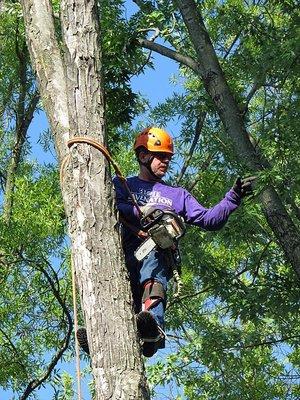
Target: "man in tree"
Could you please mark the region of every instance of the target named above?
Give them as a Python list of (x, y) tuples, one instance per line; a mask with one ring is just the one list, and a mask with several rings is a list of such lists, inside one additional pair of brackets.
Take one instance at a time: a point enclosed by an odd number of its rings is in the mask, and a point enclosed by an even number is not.
[[(114, 181), (116, 191), (117, 207), (123, 223), (123, 244), (126, 262), (129, 273), (135, 308), (137, 315), (137, 327), (143, 343), (143, 354), (149, 358), (160, 348), (164, 348), (164, 318), (167, 284), (172, 275), (172, 269), (170, 265), (170, 258), (165, 250), (157, 246), (142, 259), (137, 259), (137, 251), (148, 237), (148, 232), (142, 229), (140, 211), (144, 217), (150, 216), (156, 210), (171, 210), (188, 224), (196, 225), (206, 230), (219, 230), (225, 225), (230, 214), (240, 205), (242, 197), (251, 193), (253, 178), (242, 179), (238, 178), (233, 187), (218, 204), (211, 208), (205, 208), (185, 189), (168, 185), (163, 180), (174, 152), (172, 138), (165, 130), (155, 127), (149, 127), (139, 133), (134, 144), (134, 148), (139, 165), (139, 175), (127, 179), (127, 184), (137, 203), (133, 202), (132, 197), (127, 189), (117, 176)], [(79, 332), (79, 342), (83, 344), (82, 332)]]

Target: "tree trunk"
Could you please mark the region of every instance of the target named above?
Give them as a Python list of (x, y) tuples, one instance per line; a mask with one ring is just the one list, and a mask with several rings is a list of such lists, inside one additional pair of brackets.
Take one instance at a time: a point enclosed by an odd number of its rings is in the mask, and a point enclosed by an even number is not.
[[(123, 400), (150, 399), (136, 334), (130, 289), (117, 230), (118, 223), (114, 210), (114, 195), (107, 163), (102, 154), (87, 144), (77, 144), (72, 147), (70, 160), (62, 178), (62, 190), (72, 244), (72, 253), (89, 341), (97, 399)], [(104, 116), (103, 89), (101, 77), (101, 60), (98, 29), (99, 18), (95, 1), (73, 0), (62, 0), (61, 5), (61, 19), (64, 59), (62, 58), (55, 34), (50, 0), (22, 0), (28, 43), (37, 74), (45, 107), (55, 139), (60, 164), (68, 153), (67, 140), (75, 136), (91, 136), (102, 143), (106, 143)]]
[[(175, 1), (181, 13), (190, 36), (193, 45), (196, 51), (200, 74), (206, 89), (213, 101), (221, 120), (228, 135), (232, 140), (237, 158), (244, 167), (251, 171), (256, 172), (268, 167), (268, 163), (263, 158), (256, 150), (251, 143), (243, 119), (242, 114), (234, 97), (227, 83), (199, 10), (194, 0), (184, 0), (180, 1)], [(268, 222), (286, 255), (287, 259), (291, 264), (300, 279), (300, 234), (275, 190), (272, 186), (267, 186), (260, 195), (260, 200)]]

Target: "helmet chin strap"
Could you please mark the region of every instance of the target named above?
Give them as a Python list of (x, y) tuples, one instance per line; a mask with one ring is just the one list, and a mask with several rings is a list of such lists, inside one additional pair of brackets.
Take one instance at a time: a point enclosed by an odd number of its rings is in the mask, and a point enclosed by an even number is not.
[(150, 174), (157, 180), (160, 178), (152, 171), (151, 165), (154, 158), (154, 157), (152, 154), (146, 162), (142, 162), (140, 161), (141, 164), (146, 167)]

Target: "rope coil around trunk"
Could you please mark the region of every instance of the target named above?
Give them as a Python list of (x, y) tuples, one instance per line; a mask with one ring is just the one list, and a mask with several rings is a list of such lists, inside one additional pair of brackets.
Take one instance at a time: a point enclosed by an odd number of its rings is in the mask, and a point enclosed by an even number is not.
[(140, 216), (142, 215), (142, 212), (134, 196), (129, 187), (126, 179), (123, 175), (119, 167), (115, 161), (113, 159), (106, 147), (94, 139), (89, 137), (77, 137), (70, 139), (67, 143), (68, 147), (71, 148), (74, 144), (83, 143), (91, 145), (102, 153), (108, 161), (113, 167), (118, 178), (119, 178), (126, 189), (130, 197)]

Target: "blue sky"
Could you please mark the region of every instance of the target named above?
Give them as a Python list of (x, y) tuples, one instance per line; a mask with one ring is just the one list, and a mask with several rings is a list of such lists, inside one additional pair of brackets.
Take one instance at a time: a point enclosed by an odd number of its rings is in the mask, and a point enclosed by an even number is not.
[[(173, 62), (160, 55), (153, 53), (152, 55), (155, 69), (146, 69), (145, 74), (138, 77), (133, 77), (131, 82), (134, 91), (140, 93), (150, 101), (153, 106), (162, 101), (176, 90), (182, 90), (170, 83), (171, 76), (177, 72), (177, 65)], [(48, 129), (47, 119), (43, 111), (39, 111), (35, 116), (29, 131), (30, 141), (32, 148), (32, 154), (28, 157), (40, 163), (51, 163), (55, 162), (55, 157), (53, 153), (49, 151), (45, 153), (39, 140), (42, 133)], [(51, 398), (52, 391), (47, 387), (37, 392), (38, 399), (42, 400)], [(64, 363), (59, 366), (63, 372), (64, 369), (75, 377), (75, 360), (74, 363)], [(126, 1), (126, 12), (128, 17), (137, 9), (136, 5), (131, 1)], [(0, 400), (12, 400), (13, 396), (12, 392), (0, 390)], [(158, 396), (152, 400), (161, 400), (170, 392), (160, 387)], [(152, 361), (165, 357), (171, 350), (170, 346), (164, 351), (159, 353), (154, 357)], [(167, 127), (175, 137), (178, 133), (179, 126), (173, 125)], [(86, 383), (83, 384), (83, 400), (90, 400), (86, 387)], [(174, 393), (177, 393), (177, 388), (173, 386)], [(133, 124), (137, 123), (139, 119), (136, 119)], [(82, 362), (82, 369), (86, 364)]]

